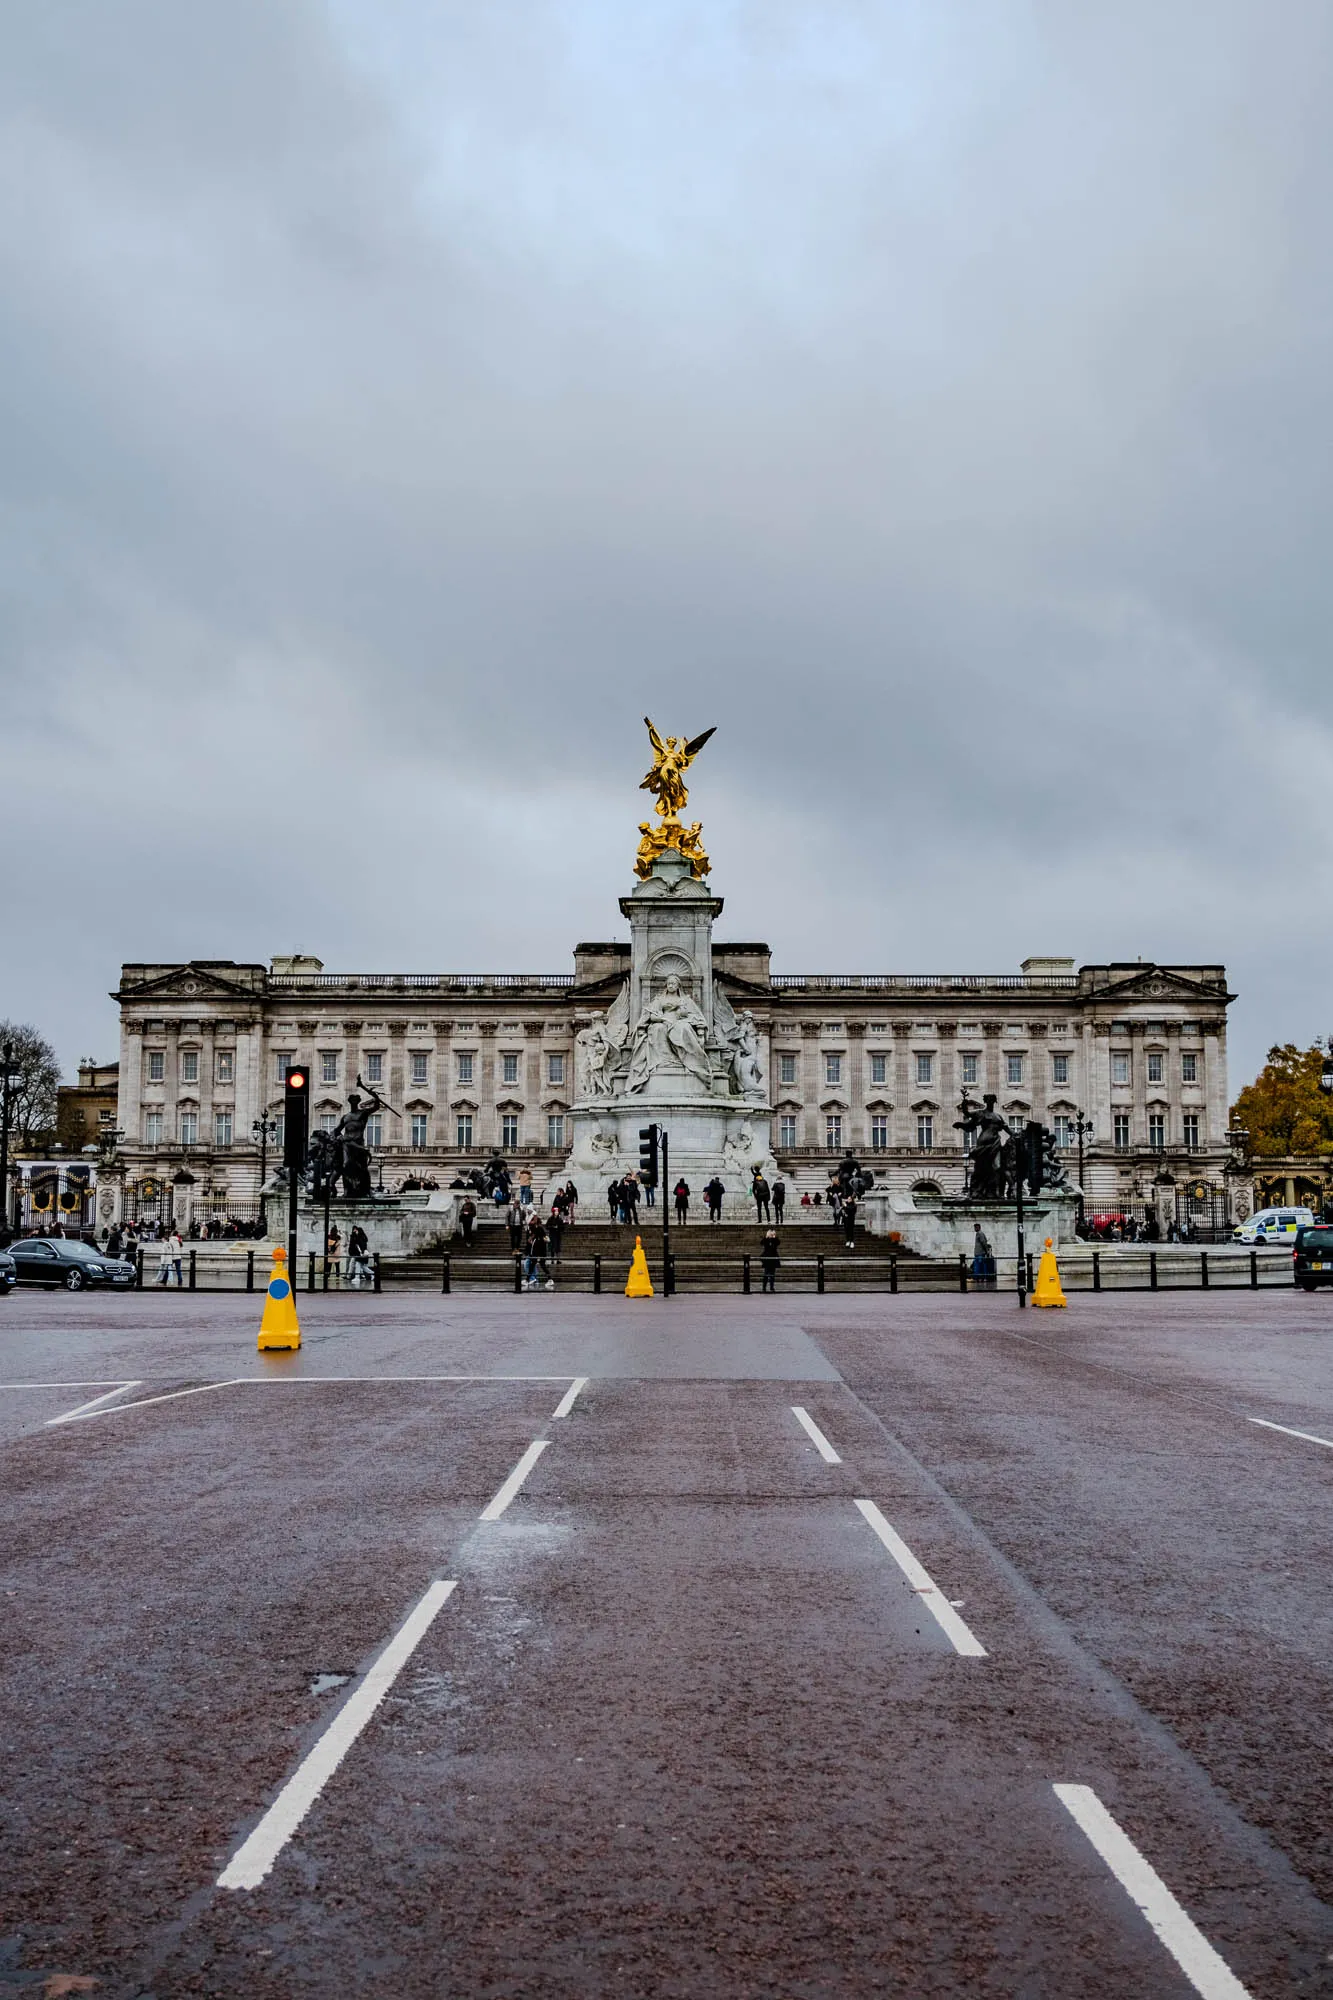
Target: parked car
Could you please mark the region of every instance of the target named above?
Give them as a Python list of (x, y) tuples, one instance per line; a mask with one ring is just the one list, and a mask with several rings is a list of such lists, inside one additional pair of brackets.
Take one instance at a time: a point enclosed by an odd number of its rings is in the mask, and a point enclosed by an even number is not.
[(20, 1283), (63, 1288), (73, 1292), (89, 1287), (109, 1284), (120, 1287), (133, 1286), (136, 1266), (124, 1260), (108, 1258), (92, 1246), (78, 1239), (50, 1238), (24, 1238), (16, 1241), (10, 1249)]
[(0, 1249), (0, 1295), (7, 1296), (17, 1285), (17, 1269), (11, 1253), (6, 1249)]
[(1306, 1207), (1268, 1208), (1258, 1212), (1246, 1222), (1237, 1226), (1233, 1233), (1233, 1240), (1245, 1243), (1294, 1243), (1299, 1228), (1311, 1226), (1315, 1221), (1313, 1211)]
[(1311, 1291), (1322, 1285), (1333, 1285), (1333, 1224), (1318, 1221), (1311, 1226), (1304, 1226), (1297, 1230), (1293, 1260), (1294, 1282), (1298, 1288)]

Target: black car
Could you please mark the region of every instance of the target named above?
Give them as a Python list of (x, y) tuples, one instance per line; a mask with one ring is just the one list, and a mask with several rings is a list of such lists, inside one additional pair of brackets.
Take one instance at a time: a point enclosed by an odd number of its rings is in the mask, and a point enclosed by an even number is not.
[(7, 1296), (14, 1288), (17, 1282), (17, 1272), (14, 1260), (8, 1249), (0, 1248), (0, 1295)]
[(108, 1258), (92, 1246), (78, 1239), (50, 1238), (23, 1238), (12, 1243), (9, 1254), (15, 1262), (19, 1283), (52, 1287), (62, 1286), (71, 1292), (106, 1284), (122, 1287), (133, 1286), (136, 1266), (126, 1261)]
[(1296, 1231), (1293, 1265), (1295, 1286), (1310, 1292), (1320, 1285), (1333, 1285), (1333, 1223), (1320, 1222), (1302, 1226)]

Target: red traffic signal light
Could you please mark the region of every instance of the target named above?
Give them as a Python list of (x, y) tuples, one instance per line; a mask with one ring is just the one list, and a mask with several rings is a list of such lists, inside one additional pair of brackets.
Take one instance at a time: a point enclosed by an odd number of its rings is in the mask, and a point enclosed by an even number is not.
[(304, 1167), (308, 1133), (309, 1076), (303, 1067), (292, 1067), (287, 1070), (284, 1081), (284, 1136), (283, 1147), (284, 1161), (288, 1168), (298, 1171)]

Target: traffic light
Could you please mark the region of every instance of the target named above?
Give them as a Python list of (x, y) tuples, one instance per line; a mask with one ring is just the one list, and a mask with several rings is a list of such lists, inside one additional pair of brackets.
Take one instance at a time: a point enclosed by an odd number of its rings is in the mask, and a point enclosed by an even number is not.
[(308, 1069), (297, 1064), (286, 1070), (284, 1090), (284, 1126), (283, 1159), (288, 1169), (298, 1172), (304, 1167), (307, 1149), (309, 1094), (310, 1081)]
[(646, 1187), (656, 1187), (659, 1177), (658, 1166), (659, 1128), (655, 1123), (639, 1130), (640, 1150), (640, 1181)]

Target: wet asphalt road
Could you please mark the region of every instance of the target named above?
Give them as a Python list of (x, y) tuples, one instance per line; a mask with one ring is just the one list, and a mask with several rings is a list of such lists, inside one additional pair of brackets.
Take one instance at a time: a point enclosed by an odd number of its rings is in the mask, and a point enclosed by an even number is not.
[[(1333, 1582), (1333, 1400), (1333, 1301), (1325, 1296), (1076, 1297), (1063, 1315), (1017, 1314), (1011, 1299), (311, 1299), (299, 1357), (256, 1356), (254, 1299), (16, 1297), (1, 1310), (0, 1434), (1, 1994), (202, 1995), (1192, 1995), (1333, 1995)], [(218, 1876), (337, 1718), (435, 1578), (458, 1584), (256, 1888), (217, 1888)], [(1052, 1788), (1089, 1786), (1207, 1942), (1183, 1970)], [(871, 1501), (943, 1595), (915, 1589), (856, 1501)], [(537, 1439), (548, 1443), (499, 1519), (478, 1519)], [(958, 1652), (930, 1605), (952, 1609), (985, 1657)], [(827, 1463), (792, 1407), (802, 1406), (841, 1462)], [(119, 1389), (95, 1414), (53, 1427), (48, 1420)]]

